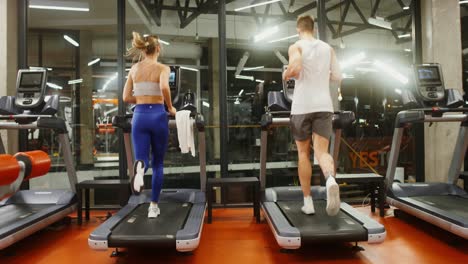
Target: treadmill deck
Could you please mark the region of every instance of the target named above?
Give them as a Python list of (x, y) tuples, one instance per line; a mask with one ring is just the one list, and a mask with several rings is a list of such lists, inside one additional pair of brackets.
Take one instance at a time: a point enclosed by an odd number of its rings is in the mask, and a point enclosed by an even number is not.
[(174, 247), (176, 240), (176, 235), (178, 231), (182, 229), (186, 221), (188, 215), (192, 207), (192, 203), (159, 203), (158, 205), (162, 213), (156, 218), (152, 219), (147, 218), (149, 203), (143, 203), (136, 207), (136, 209), (129, 214), (113, 229), (109, 239), (109, 246), (113, 247), (134, 246), (162, 246), (166, 245)]
[(292, 226), (296, 227), (300, 232), (301, 240), (307, 243), (322, 242), (335, 242), (340, 241), (344, 242), (367, 241), (368, 239), (368, 232), (361, 224), (349, 216), (341, 210), (336, 216), (328, 216), (325, 209), (326, 207), (326, 201), (322, 200), (314, 200), (314, 206), (316, 211), (314, 215), (306, 215), (301, 211), (302, 203), (301, 201), (279, 201), (276, 203)]

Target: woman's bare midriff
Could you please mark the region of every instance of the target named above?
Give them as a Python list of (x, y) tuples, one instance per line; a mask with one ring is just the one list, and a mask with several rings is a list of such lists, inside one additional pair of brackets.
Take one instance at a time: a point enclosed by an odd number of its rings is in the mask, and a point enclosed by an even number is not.
[(136, 96), (136, 104), (164, 104), (164, 100), (163, 96)]

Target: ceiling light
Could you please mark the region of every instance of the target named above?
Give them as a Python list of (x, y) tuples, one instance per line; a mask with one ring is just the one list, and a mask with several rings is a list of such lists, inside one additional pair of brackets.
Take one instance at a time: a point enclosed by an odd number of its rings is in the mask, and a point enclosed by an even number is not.
[(204, 101), (202, 101), (203, 106), (208, 107), (209, 109), (210, 105), (208, 102)]
[(63, 36), (65, 40), (66, 40), (71, 44), (76, 47), (79, 47), (79, 43), (77, 42), (72, 38), (67, 35), (65, 35)]
[(263, 83), (266, 81), (259, 79), (254, 80), (259, 83)]
[(191, 71), (198, 72), (199, 70), (194, 68), (181, 66), (180, 69), (188, 70)]
[(235, 76), (236, 74), (236, 76), (240, 74), (241, 71), (243, 70), (244, 66), (246, 63), (250, 55), (249, 52), (245, 51), (243, 55), (241, 59), (240, 59), (236, 68)]
[(386, 21), (384, 18), (378, 17), (376, 15), (375, 19), (374, 17), (369, 17), (368, 19), (368, 23), (375, 26), (391, 30), (392, 28), (391, 22)]
[(375, 66), (384, 71), (397, 80), (404, 84), (407, 84), (409, 80), (408, 79), (407, 77), (406, 77), (389, 66), (378, 60), (375, 60), (374, 63)]
[(243, 89), (239, 92), (238, 96), (241, 96), (244, 91), (244, 89)]
[(166, 41), (159, 39), (158, 38), (158, 42), (165, 45), (170, 45), (170, 43)]
[(402, 93), (403, 92), (399, 89), (394, 89), (394, 90), (396, 93), (401, 95)]
[(83, 79), (76, 79), (68, 81), (68, 83), (69, 85), (74, 84), (82, 83), (83, 81)]
[(372, 68), (369, 68), (359, 67), (354, 69), (357, 71), (362, 72), (377, 72), (377, 70)]
[(459, 4), (464, 4), (468, 3), (468, 0), (463, 0), (465, 1), (460, 1)]
[(89, 4), (85, 2), (69, 1), (61, 1), (41, 0), (30, 0), (29, 3), (29, 8), (34, 9), (58, 10), (67, 11), (76, 11), (89, 12)]
[(45, 84), (51, 88), (55, 89), (59, 89), (59, 90), (63, 89), (63, 87), (53, 83), (48, 82)]
[(254, 4), (246, 6), (239, 8), (233, 10), (237, 12), (243, 10), (245, 10), (246, 9), (255, 7), (269, 4), (277, 2), (279, 2), (282, 0), (269, 0), (271, 1), (267, 1)]
[(284, 37), (282, 38), (269, 41), (268, 43), (273, 43), (282, 41), (295, 38), (299, 37), (299, 36), (297, 33), (296, 35), (288, 36), (289, 37)]
[(409, 6), (405, 6), (404, 5), (403, 10), (409, 10), (411, 8)]
[(237, 98), (234, 103), (235, 104), (237, 105), (241, 103), (240, 102), (238, 98)]
[(263, 66), (258, 66), (256, 67), (252, 67), (244, 68), (243, 71), (253, 71), (258, 69), (262, 69), (265, 67)]
[(274, 26), (274, 27), (269, 28), (259, 33), (255, 36), (254, 37), (254, 42), (257, 42), (266, 38), (278, 32), (279, 31), (279, 27), (278, 26)]
[(287, 59), (282, 55), (280, 51), (276, 50), (274, 52), (277, 57), (284, 65), (288, 65), (289, 63)]
[(411, 34), (409, 33), (406, 34), (398, 35), (398, 38), (407, 38), (411, 37)]
[(237, 75), (234, 77), (237, 79), (242, 79), (249, 80), (253, 81), (254, 79), (254, 77), (253, 76)]
[(412, 50), (408, 48), (404, 49), (405, 52), (411, 52)]
[(356, 55), (343, 62), (340, 63), (341, 69), (344, 69), (352, 65), (356, 64), (360, 62), (366, 58), (366, 54), (363, 52), (361, 52)]
[(88, 63), (88, 66), (91, 66), (97, 63), (102, 59), (99, 58), (97, 58), (93, 60)]

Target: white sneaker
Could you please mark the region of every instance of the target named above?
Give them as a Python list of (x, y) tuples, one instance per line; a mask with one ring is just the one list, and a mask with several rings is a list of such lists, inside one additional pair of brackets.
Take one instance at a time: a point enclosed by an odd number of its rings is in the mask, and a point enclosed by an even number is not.
[(131, 184), (134, 194), (140, 194), (144, 186), (144, 177), (145, 169), (144, 162), (140, 160), (136, 160), (134, 164), (134, 176), (132, 179)]
[(307, 196), (309, 197), (304, 197), (304, 205), (301, 209), (303, 213), (308, 215), (313, 214), (315, 214), (315, 211), (313, 201), (311, 196)]
[(157, 218), (159, 216), (160, 212), (160, 208), (156, 205), (150, 205), (148, 209), (148, 218)]
[(327, 202), (326, 209), (327, 213), (329, 216), (333, 216), (337, 215), (340, 209), (340, 204), (341, 204), (340, 200), (339, 187), (334, 178), (330, 176), (327, 180), (326, 184), (327, 198)]

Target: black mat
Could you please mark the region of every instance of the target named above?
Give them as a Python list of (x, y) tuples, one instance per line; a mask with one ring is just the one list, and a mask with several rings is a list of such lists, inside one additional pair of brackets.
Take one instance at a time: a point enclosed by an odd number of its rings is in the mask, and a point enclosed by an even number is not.
[(183, 227), (192, 206), (192, 203), (160, 203), (159, 205), (161, 213), (157, 218), (151, 219), (147, 218), (149, 204), (144, 204), (140, 205), (122, 221), (115, 227), (110, 236), (108, 242), (110, 247), (148, 246), (175, 246), (176, 233)]
[(277, 204), (292, 226), (298, 228), (300, 232), (302, 242), (310, 242), (314, 243), (323, 242), (346, 242), (367, 241), (368, 237), (367, 230), (358, 222), (342, 211), (341, 211), (335, 216), (328, 216), (325, 209), (326, 207), (326, 201), (320, 200), (314, 201), (315, 213), (314, 215), (306, 215), (302, 213), (301, 208), (303, 205), (302, 201), (279, 201)]

